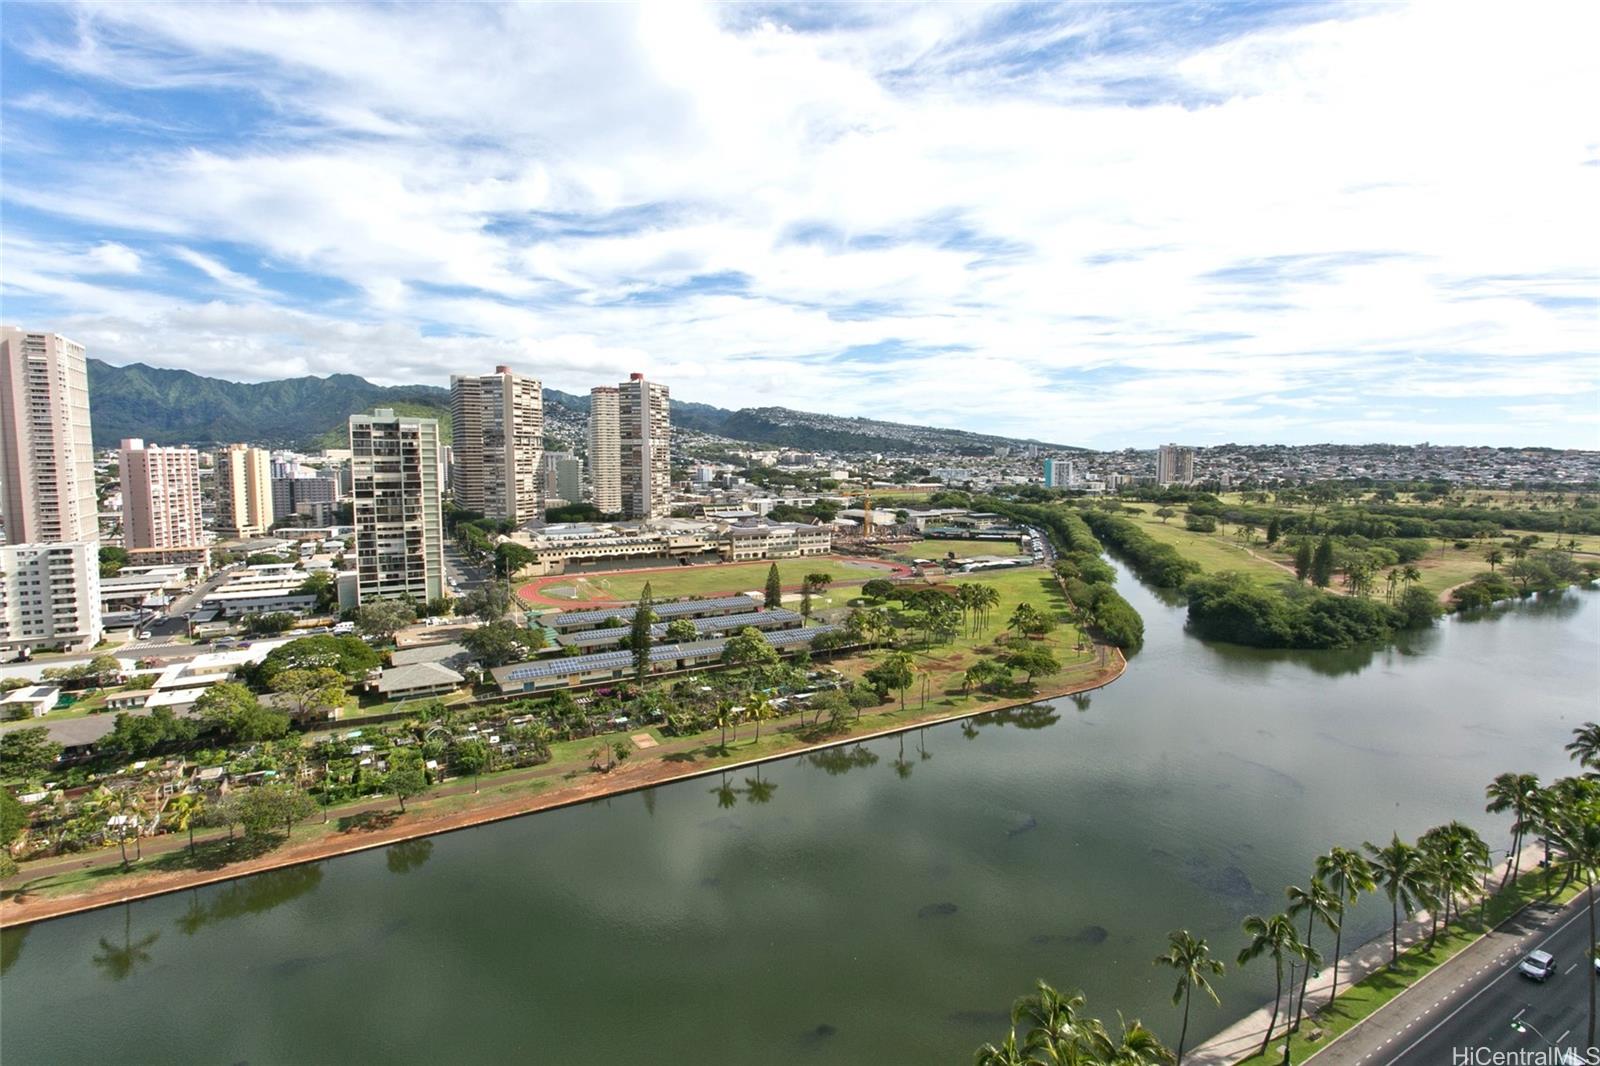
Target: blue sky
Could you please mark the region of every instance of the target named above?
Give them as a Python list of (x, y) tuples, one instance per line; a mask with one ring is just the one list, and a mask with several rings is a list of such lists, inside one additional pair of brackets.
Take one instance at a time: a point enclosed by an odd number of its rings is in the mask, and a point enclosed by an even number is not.
[(1600, 27), (1595, 4), (1491, 5), (1238, 3), (1026, 5), (138, 5), (8, 4), (2, 29), (4, 320), (68, 333), (113, 364), (140, 361), (241, 380), (350, 371), (384, 383), (434, 382), (506, 362), (571, 392), (643, 369), (685, 399), (728, 406), (773, 405), (929, 423), (1110, 448), (1166, 442), (1420, 441), (1600, 447), (1600, 80), (1588, 49)]

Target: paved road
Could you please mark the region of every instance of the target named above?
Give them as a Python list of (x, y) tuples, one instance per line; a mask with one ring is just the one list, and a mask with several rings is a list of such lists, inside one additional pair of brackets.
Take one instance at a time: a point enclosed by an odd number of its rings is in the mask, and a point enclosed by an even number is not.
[[(1484, 939), (1335, 1043), (1317, 1058), (1317, 1066), (1447, 1066), (1460, 1064), (1490, 1063), (1492, 1052), (1530, 1052), (1555, 1046), (1581, 1052), (1587, 1041), (1589, 978), (1585, 971), (1590, 943), (1587, 910), (1582, 895), (1563, 908), (1535, 905), (1497, 932)], [(1558, 962), (1559, 972), (1543, 984), (1524, 978), (1515, 967), (1534, 948), (1551, 952)], [(1593, 1063), (1600, 1059), (1579, 1058), (1578, 1062)]]

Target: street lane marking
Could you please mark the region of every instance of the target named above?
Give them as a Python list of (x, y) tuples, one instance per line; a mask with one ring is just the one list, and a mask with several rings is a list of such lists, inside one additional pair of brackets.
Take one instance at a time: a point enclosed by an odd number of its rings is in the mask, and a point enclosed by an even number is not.
[[(1451, 1020), (1465, 1008), (1507, 976), (1516, 971), (1508, 969), (1493, 979), (1459, 1005), (1415, 1041), (1389, 1061), (1391, 1064), (1408, 1054), (1427, 1039), (1436, 1031)], [(1536, 946), (1541, 947), (1550, 942), (1568, 926), (1587, 914), (1580, 906), (1567, 920), (1546, 935)]]

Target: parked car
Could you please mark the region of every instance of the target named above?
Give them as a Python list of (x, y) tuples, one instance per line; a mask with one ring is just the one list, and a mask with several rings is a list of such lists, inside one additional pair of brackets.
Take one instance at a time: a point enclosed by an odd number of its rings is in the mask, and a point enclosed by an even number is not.
[(1553, 956), (1547, 952), (1541, 950), (1537, 950), (1532, 952), (1520, 962), (1518, 969), (1525, 976), (1531, 979), (1542, 982), (1555, 974), (1557, 965)]

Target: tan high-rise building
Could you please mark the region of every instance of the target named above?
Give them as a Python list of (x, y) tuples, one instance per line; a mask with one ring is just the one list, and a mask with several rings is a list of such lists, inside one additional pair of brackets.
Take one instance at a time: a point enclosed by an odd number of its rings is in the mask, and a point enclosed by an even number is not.
[(371, 415), (353, 415), (349, 420), (357, 573), (357, 601), (362, 604), (377, 598), (409, 596), (422, 603), (444, 595), (444, 569), (439, 428), (435, 419), (396, 416), (392, 410), (378, 409)]
[(513, 373), (508, 366), (499, 366), (491, 376), (451, 376), (451, 401), (453, 432), (451, 484), (456, 505), (498, 519), (508, 519), (520, 524), (542, 519), (541, 485), (543, 441), (542, 386), (538, 379)]
[(234, 443), (214, 455), (216, 498), (216, 527), (219, 534), (233, 538), (249, 538), (264, 535), (272, 526), (275, 516), (270, 453), (264, 449)]
[(618, 389), (622, 510), (627, 518), (645, 520), (669, 516), (670, 511), (670, 431), (669, 392), (666, 386), (646, 381), (642, 373), (633, 373)]
[(604, 514), (616, 514), (623, 510), (621, 479), (621, 450), (619, 412), (619, 390), (614, 387), (595, 387), (591, 391), (588, 444), (588, 464), (590, 472), (593, 505)]
[(191, 447), (164, 447), (147, 443), (141, 439), (132, 438), (121, 441), (119, 457), (122, 493), (123, 539), (125, 548), (176, 548), (204, 545), (206, 541), (202, 525), (198, 451)]
[(0, 327), (0, 496), (0, 511), (8, 543), (94, 541), (99, 539), (85, 348), (57, 334)]
[(1159, 447), (1157, 462), (1157, 482), (1161, 485), (1188, 485), (1195, 481), (1195, 453), (1193, 448), (1180, 446), (1175, 444), (1168, 444)]

